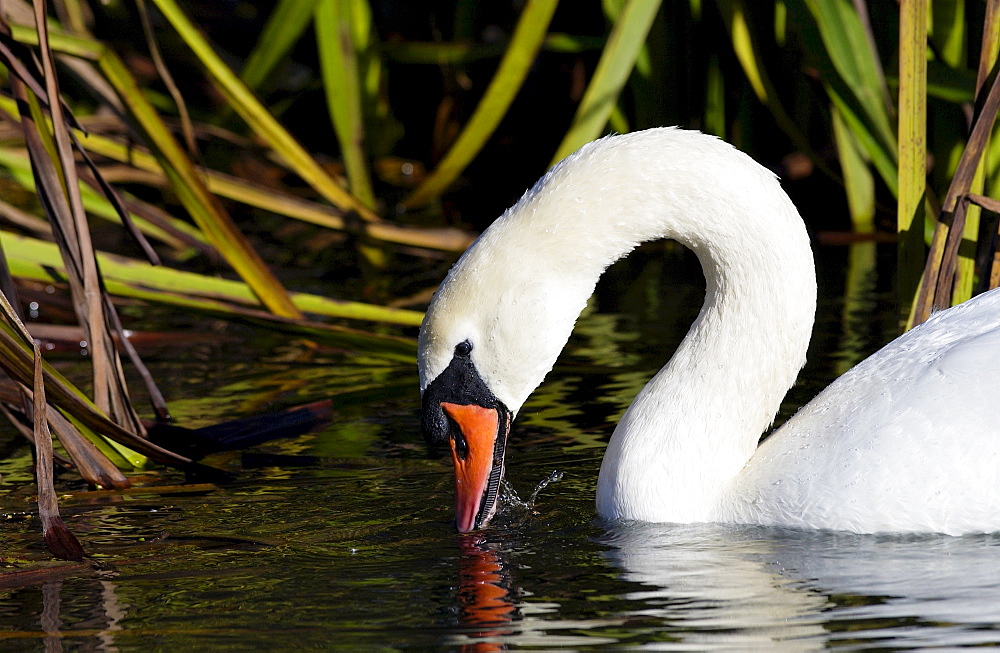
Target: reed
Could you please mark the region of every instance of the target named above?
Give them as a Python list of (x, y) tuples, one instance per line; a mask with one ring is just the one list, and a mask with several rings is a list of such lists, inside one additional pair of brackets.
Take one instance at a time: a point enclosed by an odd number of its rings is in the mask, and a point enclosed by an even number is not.
[(996, 221), (992, 222), (992, 233), (986, 233), (980, 258), (985, 262), (977, 271), (975, 254), (980, 235), (979, 211), (983, 203), (973, 201), (984, 185), (985, 177), (992, 176), (989, 159), (986, 155), (991, 134), (995, 131), (1000, 110), (1000, 85), (997, 73), (997, 56), (1000, 45), (1000, 1), (991, 0), (986, 4), (976, 84), (976, 97), (968, 139), (947, 189), (940, 211), (911, 318), (911, 324), (918, 324), (927, 319), (932, 311), (963, 301), (970, 296), (977, 277), (981, 289), (996, 287), (1000, 281), (1000, 275), (995, 274), (997, 255)]
[(920, 271), (924, 256), (923, 234), (925, 221), (927, 134), (926, 116), (927, 30), (929, 2), (925, 0), (906, 0), (900, 4), (900, 51), (898, 105), (898, 178), (897, 231), (899, 235), (898, 256), (898, 289), (901, 307), (915, 306), (914, 300), (920, 280)]
[[(279, 0), (243, 52), (222, 53), (208, 27), (196, 23), (177, 0), (145, 0), (136, 5), (153, 77), (140, 78), (125, 65), (116, 44), (95, 39), (93, 24), (115, 9), (94, 2), (92, 18), (73, 0), (54, 0), (67, 22), (57, 24), (43, 1), (6, 0), (2, 60), (15, 93), (0, 99), (0, 165), (11, 182), (44, 208), (0, 202), (7, 267), (13, 279), (0, 278), (9, 306), (0, 357), (30, 396), (35, 386), (34, 352), (13, 332), (16, 316), (15, 281), (69, 278), (80, 320), (96, 347), (93, 402), (41, 364), (44, 391), (51, 409), (46, 420), (59, 444), (90, 484), (128, 484), (122, 469), (153, 460), (189, 464), (129, 439), (142, 436), (120, 375), (124, 358), (145, 369), (120, 336), (111, 296), (203, 312), (394, 359), (413, 358), (412, 330), (421, 312), (384, 306), (401, 286), (399, 269), (428, 280), (471, 243), (485, 216), (466, 202), (493, 188), (509, 189), (519, 175), (532, 179), (581, 144), (611, 131), (678, 123), (715, 133), (791, 177), (780, 161), (788, 153), (809, 160), (805, 169), (845, 205), (852, 237), (866, 242), (852, 252), (852, 289), (870, 284), (879, 232), (898, 234), (898, 286), (903, 310), (918, 322), (933, 310), (1000, 282), (995, 190), (1000, 180), (1000, 139), (995, 138), (1000, 2), (820, 0), (703, 1), (615, 0), (572, 4), (532, 0), (513, 8), (460, 1), (453, 15), (411, 8), (425, 35), (393, 23), (384, 6), (364, 0)], [(328, 299), (287, 289), (247, 233), (268, 231), (274, 223), (336, 245), (338, 255), (369, 272), (365, 283), (377, 300), (358, 301), (337, 285)], [(89, 217), (118, 224), (146, 254), (147, 261), (95, 252), (84, 225)], [(535, 158), (502, 161), (505, 145), (526, 135)], [(290, 129), (309, 103), (321, 107), (308, 131)], [(161, 47), (167, 40), (149, 28), (162, 18), (183, 54)], [(223, 279), (184, 270), (220, 260)], [(407, 84), (417, 76), (437, 80), (430, 91)], [(406, 288), (418, 305), (432, 288)], [(306, 73), (293, 85), (290, 63)], [(77, 81), (71, 86), (58, 85), (69, 70)], [(200, 85), (216, 105), (190, 91)], [(44, 446), (45, 435), (25, 431)]]
[(572, 121), (553, 157), (552, 163), (558, 162), (587, 142), (602, 134), (639, 55), (660, 5), (659, 0), (626, 0), (621, 3), (606, 44)]
[(558, 0), (531, 0), (525, 6), (511, 40), (491, 82), (468, 122), (436, 168), (402, 203), (404, 210), (418, 207), (441, 195), (456, 179), (481, 150), (508, 110), (515, 96), (522, 86), (546, 35), (548, 26), (558, 5)]

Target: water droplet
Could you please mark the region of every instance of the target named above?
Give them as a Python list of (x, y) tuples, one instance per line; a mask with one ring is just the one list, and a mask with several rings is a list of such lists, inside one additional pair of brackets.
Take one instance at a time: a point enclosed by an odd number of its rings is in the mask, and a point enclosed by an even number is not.
[(550, 483), (559, 481), (563, 478), (564, 473), (558, 470), (553, 470), (548, 477), (539, 482), (539, 483), (533, 492), (528, 501), (529, 506), (533, 507), (536, 500), (541, 490), (548, 486)]
[(515, 489), (505, 478), (502, 482), (498, 508), (499, 524), (514, 525), (522, 523), (526, 517), (534, 511), (536, 501), (540, 492), (551, 483), (561, 480), (563, 476), (563, 472), (556, 470), (540, 481), (526, 502), (521, 500)]

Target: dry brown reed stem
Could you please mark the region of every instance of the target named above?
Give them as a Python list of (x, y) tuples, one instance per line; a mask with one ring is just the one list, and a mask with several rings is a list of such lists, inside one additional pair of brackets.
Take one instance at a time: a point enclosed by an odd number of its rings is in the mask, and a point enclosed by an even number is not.
[(106, 303), (81, 196), (73, 153), (74, 143), (68, 122), (70, 114), (63, 111), (54, 61), (48, 39), (45, 1), (41, 0), (34, 4), (42, 72), (52, 129), (49, 134), (39, 104), (18, 81), (13, 81), (15, 94), (27, 111), (22, 111), (22, 122), (37, 184), (68, 270), (74, 306), (78, 319), (87, 331), (94, 378), (94, 400), (100, 410), (134, 433), (143, 435), (144, 429), (129, 400), (121, 362), (110, 335), (111, 328), (105, 311)]
[(162, 82), (167, 88), (177, 108), (184, 141), (190, 155), (194, 159), (200, 158), (192, 124), (186, 104), (183, 97), (161, 55), (149, 15), (148, 9), (144, 0), (136, 0), (141, 22), (151, 58)]
[(33, 413), (36, 462), (35, 466), (38, 495), (39, 516), (42, 524), (43, 538), (50, 551), (59, 558), (69, 560), (82, 560), (84, 553), (81, 544), (64, 523), (59, 513), (57, 500), (53, 483), (52, 441), (46, 418), (46, 407), (40, 350), (34, 347), (34, 364)]
[(947, 307), (950, 302), (952, 286), (954, 281), (955, 259), (962, 239), (968, 194), (975, 174), (985, 150), (985, 145), (1000, 112), (1000, 77), (995, 71), (987, 92), (986, 86), (982, 89), (970, 136), (942, 205), (941, 214), (928, 257), (914, 313), (913, 325), (919, 324), (927, 319), (932, 311)]

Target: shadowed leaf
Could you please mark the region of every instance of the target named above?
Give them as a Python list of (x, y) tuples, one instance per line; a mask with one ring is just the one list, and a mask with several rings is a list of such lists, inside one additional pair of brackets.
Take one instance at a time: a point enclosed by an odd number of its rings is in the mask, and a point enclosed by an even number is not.
[(292, 49), (312, 19), (316, 0), (279, 0), (268, 18), (261, 35), (247, 59), (240, 74), (241, 78), (250, 89), (257, 89)]
[(611, 31), (601, 57), (578, 108), (572, 124), (560, 144), (552, 160), (553, 165), (601, 134), (634, 65), (660, 5), (659, 0), (629, 0)]
[(506, 113), (515, 96), (522, 86), (546, 34), (547, 28), (558, 4), (558, 0), (531, 0), (524, 8), (510, 43), (491, 82), (468, 122), (444, 158), (435, 169), (413, 193), (403, 201), (403, 206), (410, 208), (421, 206), (444, 191), (462, 172), (484, 146)]

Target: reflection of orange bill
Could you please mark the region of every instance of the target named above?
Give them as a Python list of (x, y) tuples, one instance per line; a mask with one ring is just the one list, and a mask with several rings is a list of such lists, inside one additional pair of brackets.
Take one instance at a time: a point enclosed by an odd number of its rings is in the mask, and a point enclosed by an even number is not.
[(495, 454), (499, 429), (499, 415), (497, 410), (474, 405), (464, 405), (442, 402), (441, 407), (458, 428), (462, 441), (452, 437), (450, 443), (455, 472), (456, 516), (457, 527), (460, 532), (468, 532), (487, 521), (495, 508), (495, 495), (484, 505), (491, 483), (491, 476), (496, 475), (495, 483), (499, 483), (499, 474), (502, 474), (503, 458), (502, 450), (498, 461)]
[[(475, 536), (466, 536), (459, 542), (462, 551), (459, 592), (462, 609), (462, 624), (473, 626), (496, 627), (508, 625), (515, 619), (515, 608), (509, 590), (511, 579), (500, 553), (487, 547)], [(485, 630), (477, 634), (481, 637), (494, 637), (511, 633), (509, 629)], [(502, 650), (506, 647), (493, 648), (488, 642), (476, 642), (474, 650)]]

